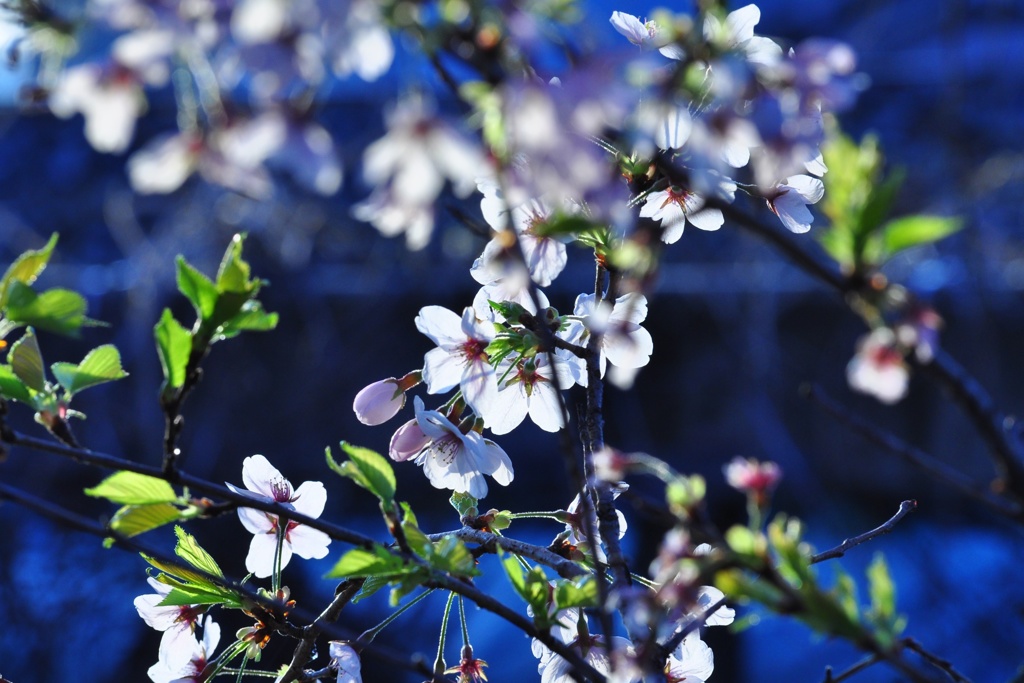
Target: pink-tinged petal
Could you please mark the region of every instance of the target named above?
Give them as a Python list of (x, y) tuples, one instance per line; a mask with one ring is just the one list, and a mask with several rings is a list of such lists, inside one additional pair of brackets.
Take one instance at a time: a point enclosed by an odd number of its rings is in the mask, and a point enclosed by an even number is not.
[(462, 330), (460, 316), (450, 310), (440, 306), (433, 305), (421, 308), (415, 320), (416, 329), (425, 335), (441, 348), (456, 346), (465, 341), (465, 335)]
[(338, 669), (338, 674), (337, 683), (362, 683), (361, 672), (361, 664), (358, 653), (346, 642), (338, 641), (331, 641), (329, 644), (329, 653), (331, 658), (336, 662)]
[(646, 297), (642, 294), (635, 292), (631, 292), (617, 298), (609, 318), (610, 323), (619, 325), (632, 323), (638, 325), (646, 319), (648, 311), (648, 303)]
[(746, 6), (729, 13), (726, 19), (726, 24), (735, 44), (741, 44), (751, 39), (754, 35), (754, 28), (759, 22), (761, 14), (759, 9), (754, 3)]
[(614, 11), (610, 18), (610, 22), (617, 31), (635, 45), (641, 46), (650, 41), (650, 35), (645, 25), (640, 21), (638, 17), (619, 11)]
[(454, 354), (447, 349), (438, 347), (427, 352), (424, 357), (423, 380), (427, 387), (427, 391), (431, 394), (444, 393), (458, 385), (462, 381), (464, 366), (464, 359), (459, 355)]
[(196, 642), (191, 625), (175, 624), (175, 627), (165, 630), (159, 646), (159, 659), (172, 668), (184, 668), (192, 658), (196, 648)]
[(721, 228), (724, 223), (724, 217), (720, 209), (708, 208), (687, 215), (688, 221), (701, 230), (710, 231), (715, 231)]
[(324, 485), (318, 481), (307, 481), (300, 485), (293, 494), (292, 499), (292, 504), (297, 512), (312, 518), (316, 518), (321, 515), (325, 506), (327, 494)]
[(353, 402), (353, 410), (361, 423), (371, 426), (380, 425), (394, 417), (405, 404), (405, 392), (401, 390), (395, 377), (370, 384), (358, 392)]
[(528, 406), (522, 383), (517, 382), (506, 385), (499, 390), (484, 417), (487, 428), (497, 435), (502, 435), (510, 432), (521, 424), (528, 412)]
[[(534, 387), (529, 406), (529, 414), (532, 421), (543, 430), (554, 433), (560, 430), (563, 426), (561, 408), (558, 394), (550, 383), (538, 383)], [(567, 383), (560, 377), (560, 387), (565, 388), (571, 385)]]
[(165, 631), (175, 625), (179, 612), (177, 607), (158, 606), (167, 595), (163, 594), (149, 594), (136, 597), (133, 603), (139, 614), (146, 624), (158, 631)]
[(293, 553), (305, 559), (321, 559), (327, 556), (331, 539), (326, 533), (305, 525), (300, 525), (288, 531), (288, 539)]
[[(277, 546), (277, 533), (266, 533), (254, 535), (246, 559), (246, 569), (258, 578), (269, 578), (273, 572), (275, 555)], [(291, 558), (291, 550), (288, 543), (282, 544), (281, 563), (283, 569)]]
[(464, 367), (461, 379), (460, 386), (466, 403), (479, 415), (483, 416), (487, 414), (498, 393), (497, 380), (494, 369), (485, 358), (476, 358)]
[(274, 528), (273, 516), (259, 510), (239, 506), (238, 511), (239, 519), (245, 529), (249, 532), (255, 534), (264, 534), (270, 531)]
[(481, 461), (481, 470), (492, 477), (497, 483), (503, 486), (510, 485), (514, 477), (514, 470), (509, 457), (502, 448), (492, 441), (481, 437), (482, 448), (478, 448)]
[(257, 454), (245, 458), (243, 462), (242, 479), (247, 489), (265, 496), (271, 500), (275, 500), (275, 493), (271, 485), (275, 481), (285, 480), (279, 471), (262, 455)]

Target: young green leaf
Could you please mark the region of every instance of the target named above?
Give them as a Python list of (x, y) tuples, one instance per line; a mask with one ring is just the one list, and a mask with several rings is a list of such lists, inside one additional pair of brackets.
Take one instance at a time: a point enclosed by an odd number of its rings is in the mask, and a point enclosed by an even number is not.
[(119, 509), (111, 519), (108, 525), (110, 529), (128, 537), (132, 537), (181, 519), (183, 514), (182, 510), (168, 503), (155, 503), (157, 504), (133, 505), (127, 505)]
[(371, 550), (357, 548), (346, 552), (326, 575), (326, 578), (354, 578), (380, 576), (385, 577), (391, 577), (415, 571), (417, 567), (407, 564), (401, 557), (390, 552), (384, 546), (376, 546)]
[(36, 337), (32, 328), (28, 328), (24, 335), (12, 346), (8, 354), (8, 359), (14, 373), (27, 387), (40, 392), (44, 391), (46, 383), (43, 365), (43, 361)]
[(30, 250), (23, 253), (11, 264), (0, 281), (0, 310), (7, 306), (10, 286), (15, 282), (30, 286), (45, 268), (58, 241), (58, 233), (53, 233), (45, 246), (38, 250)]
[(9, 365), (0, 365), (0, 396), (9, 399), (16, 400), (28, 405), (32, 405), (32, 398), (30, 390), (22, 380), (15, 375), (13, 368)]
[(182, 255), (177, 257), (177, 285), (179, 290), (193, 305), (199, 318), (204, 320), (209, 318), (212, 314), (218, 297), (218, 291), (211, 280), (188, 263)]
[(477, 506), (478, 502), (476, 498), (467, 493), (461, 492), (453, 492), (449, 502), (452, 506), (459, 514), (461, 518), (468, 514), (473, 515), (477, 515)]
[(216, 288), (219, 293), (231, 292), (251, 294), (258, 290), (260, 282), (250, 280), (250, 265), (241, 258), (244, 236), (236, 233), (225, 252), (218, 270), (216, 281)]
[(9, 288), (6, 314), (8, 319), (19, 324), (30, 325), (53, 332), (77, 337), (81, 327), (86, 324), (98, 324), (86, 318), (87, 303), (81, 295), (71, 290), (57, 288), (47, 290), (38, 294), (29, 286), (18, 281), (13, 281)]
[(882, 229), (882, 241), (884, 250), (890, 255), (909, 248), (938, 241), (959, 231), (963, 226), (963, 222), (957, 218), (922, 215), (915, 215), (893, 220), (886, 224)]
[(165, 309), (159, 322), (154, 328), (154, 335), (166, 386), (175, 389), (180, 388), (184, 384), (187, 365), (192, 347), (192, 334), (177, 322), (169, 309)]
[(238, 313), (221, 325), (219, 332), (220, 338), (225, 339), (233, 337), (243, 331), (268, 331), (276, 328), (279, 318), (278, 313), (268, 313), (264, 311), (260, 302), (250, 298), (241, 307)]
[(339, 443), (343, 451), (349, 456), (349, 460), (338, 464), (334, 461), (330, 448), (325, 449), (329, 467), (336, 472), (352, 480), (378, 497), (383, 505), (390, 506), (394, 499), (396, 481), (393, 469), (384, 457), (372, 450), (356, 446), (343, 441)]
[(867, 574), (869, 582), (869, 593), (871, 601), (871, 612), (876, 619), (883, 622), (890, 622), (896, 615), (895, 602), (895, 586), (890, 575), (885, 559), (881, 553), (877, 553), (867, 570)]
[(175, 531), (178, 541), (175, 549), (175, 553), (193, 567), (216, 577), (223, 577), (223, 573), (211, 555), (201, 547), (193, 536), (184, 531), (182, 527), (176, 526)]
[(115, 346), (108, 344), (96, 348), (89, 352), (83, 360), (77, 366), (70, 363), (55, 363), (50, 367), (58, 382), (70, 396), (87, 388), (111, 381), (117, 380), (127, 376), (121, 365), (120, 355)]
[(462, 541), (454, 536), (448, 535), (428, 547), (427, 560), (435, 569), (457, 576), (466, 577), (479, 574), (475, 559)]
[(137, 473), (126, 471), (120, 471), (106, 478), (94, 487), (85, 489), (83, 493), (92, 497), (105, 498), (112, 502), (124, 505), (144, 505), (156, 503), (168, 503), (176, 501), (178, 497), (169, 483), (161, 479)]
[(593, 607), (597, 605), (598, 599), (597, 583), (593, 576), (584, 576), (576, 580), (561, 579), (556, 581), (553, 595), (556, 606), (559, 610), (571, 607)]

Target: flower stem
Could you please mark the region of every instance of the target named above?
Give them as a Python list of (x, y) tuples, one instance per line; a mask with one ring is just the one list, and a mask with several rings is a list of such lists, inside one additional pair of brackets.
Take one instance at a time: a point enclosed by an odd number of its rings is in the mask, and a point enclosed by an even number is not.
[(448, 624), (451, 608), (456, 594), (450, 591), (444, 612), (440, 632), (438, 650), (433, 669), (436, 676), (442, 675), (446, 668), (443, 654), (446, 638)]
[(458, 601), (459, 612), (463, 641), (463, 648), (471, 647), (465, 613), (463, 597), (460, 594)]
[(430, 594), (435, 590), (433, 589), (428, 589), (397, 609), (380, 623), (364, 632), (357, 638), (357, 642), (362, 643), (369, 643), (382, 631), (406, 611)]
[(279, 591), (281, 583), (281, 574), (282, 568), (281, 564), (285, 534), (284, 527), (281, 526), (281, 520), (279, 517), (277, 521), (276, 538), (277, 542), (276, 546), (275, 553), (272, 577), (272, 590), (275, 594)]
[(529, 512), (513, 513), (509, 515), (509, 518), (513, 520), (519, 519), (536, 518), (559, 519), (557, 512), (554, 511), (550, 512)]

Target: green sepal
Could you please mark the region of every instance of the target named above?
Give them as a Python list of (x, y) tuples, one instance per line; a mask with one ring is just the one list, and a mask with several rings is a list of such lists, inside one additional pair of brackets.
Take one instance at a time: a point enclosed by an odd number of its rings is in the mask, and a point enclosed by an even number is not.
[(0, 282), (0, 309), (6, 308), (8, 302), (11, 286), (15, 283), (22, 283), (26, 285), (31, 285), (46, 267), (58, 240), (58, 233), (53, 233), (45, 246), (38, 250), (29, 250), (23, 253), (9, 266)]
[(350, 459), (339, 464), (335, 462), (330, 447), (324, 449), (329, 468), (340, 475), (351, 479), (357, 484), (374, 494), (381, 502), (382, 506), (390, 507), (394, 500), (396, 481), (393, 469), (384, 457), (372, 450), (341, 441), (340, 446)]
[(120, 471), (106, 478), (94, 487), (84, 489), (85, 494), (92, 497), (104, 498), (112, 502), (124, 505), (148, 505), (158, 503), (168, 503), (175, 502), (179, 498), (169, 483), (161, 479), (129, 471)]
[(96, 385), (124, 378), (128, 375), (122, 368), (120, 355), (115, 346), (108, 344), (92, 349), (78, 365), (63, 362), (52, 364), (51, 370), (58, 382), (65, 390), (69, 396)]
[(192, 348), (192, 334), (181, 325), (173, 316), (169, 309), (165, 309), (159, 322), (154, 327), (154, 335), (156, 342), (158, 354), (165, 380), (165, 387), (176, 389), (183, 386), (188, 362)]

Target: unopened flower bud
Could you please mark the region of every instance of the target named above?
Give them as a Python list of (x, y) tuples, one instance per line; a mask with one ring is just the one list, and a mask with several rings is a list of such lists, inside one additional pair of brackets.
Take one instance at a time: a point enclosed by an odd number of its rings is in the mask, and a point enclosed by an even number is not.
[(396, 378), (389, 378), (372, 383), (359, 391), (354, 400), (353, 409), (360, 422), (370, 426), (380, 425), (395, 416), (405, 403), (405, 394)]
[(734, 488), (744, 493), (766, 493), (774, 489), (782, 475), (781, 470), (777, 464), (770, 461), (762, 463), (752, 458), (744, 458), (737, 455), (724, 469), (727, 483)]
[(418, 455), (421, 450), (429, 444), (430, 439), (421, 429), (415, 418), (402, 425), (393, 435), (389, 447), (389, 455), (393, 461), (404, 462)]

